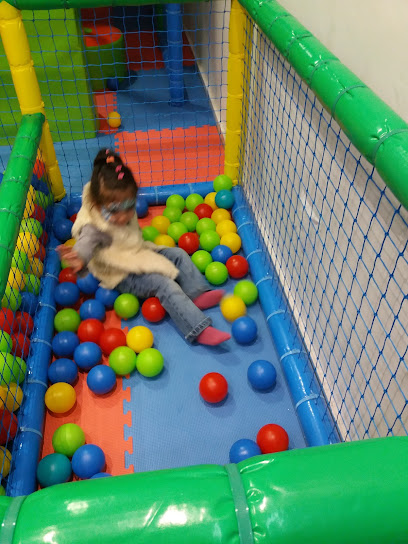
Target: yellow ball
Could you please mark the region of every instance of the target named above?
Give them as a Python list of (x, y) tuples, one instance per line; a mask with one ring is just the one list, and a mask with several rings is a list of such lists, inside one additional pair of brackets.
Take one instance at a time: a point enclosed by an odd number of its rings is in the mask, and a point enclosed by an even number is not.
[(39, 250), (39, 246), (40, 246), (38, 238), (34, 234), (27, 232), (21, 232), (18, 236), (16, 243), (16, 248), (19, 250), (25, 252), (29, 259), (33, 257)]
[(32, 274), (38, 277), (39, 278), (42, 276), (43, 272), (44, 266), (42, 262), (39, 258), (34, 257), (33, 259), (29, 261), (29, 265), (27, 271), (28, 274)]
[(226, 320), (232, 322), (241, 317), (246, 315), (247, 309), (245, 304), (241, 298), (235, 295), (227, 295), (221, 300), (220, 305), (220, 309), (222, 314)]
[(23, 290), (25, 286), (26, 282), (26, 280), (25, 276), (23, 272), (17, 268), (11, 266), (10, 271), (8, 277), (8, 285), (13, 289), (19, 290)]
[(58, 382), (50, 386), (46, 392), (44, 400), (46, 405), (49, 410), (55, 413), (62, 414), (68, 412), (74, 405), (76, 401), (76, 394), (74, 388), (70, 384), (62, 382)]
[(169, 227), (171, 223), (169, 219), (163, 215), (159, 215), (159, 216), (154, 217), (151, 222), (151, 226), (155, 228), (162, 234), (167, 234), (168, 227)]
[(113, 111), (109, 113), (107, 119), (108, 125), (112, 128), (116, 128), (120, 127), (121, 123), (121, 118), (120, 114), (117, 111)]
[(237, 228), (235, 224), (232, 220), (223, 220), (218, 223), (216, 227), (216, 231), (219, 235), (221, 237), (228, 233), (235, 233), (237, 232)]
[(207, 194), (205, 198), (204, 199), (204, 203), (208, 204), (213, 210), (217, 210), (218, 208), (216, 204), (215, 205), (215, 200), (216, 192), (212, 192), (208, 194)]
[(226, 234), (225, 234), (221, 237), (220, 244), (220, 245), (224, 245), (230, 248), (233, 253), (237, 253), (241, 247), (242, 241), (241, 243), (241, 239), (239, 235), (235, 233), (230, 232)]
[(131, 329), (127, 334), (126, 338), (127, 346), (137, 353), (139, 353), (144, 350), (152, 347), (154, 340), (151, 330), (144, 326), (136, 326)]
[(231, 215), (229, 211), (225, 209), (221, 208), (219, 208), (214, 211), (211, 216), (211, 219), (218, 225), (221, 221), (226, 220), (231, 220)]
[(74, 238), (70, 238), (72, 239), (67, 240), (63, 245), (67, 247), (73, 247), (75, 245), (76, 241)]
[(36, 194), (36, 192), (33, 186), (31, 185), (30, 184), (27, 195), (27, 199), (30, 198), (35, 202)]
[(0, 386), (0, 410), (5, 408), (9, 411), (16, 411), (20, 406), (22, 402), (23, 397), (23, 393), (21, 388), (14, 382), (10, 382), (8, 387)]
[(169, 247), (175, 247), (176, 245), (175, 240), (168, 235), (166, 234), (161, 234), (154, 239), (154, 243), (157, 245), (163, 245)]
[(12, 459), (11, 454), (9, 450), (2, 446), (0, 446), (0, 467), (2, 467), (2, 474), (3, 478), (7, 477), (10, 471), (11, 461)]
[(24, 219), (28, 219), (31, 216), (35, 209), (35, 205), (34, 198), (28, 195), (27, 198), (23, 216)]

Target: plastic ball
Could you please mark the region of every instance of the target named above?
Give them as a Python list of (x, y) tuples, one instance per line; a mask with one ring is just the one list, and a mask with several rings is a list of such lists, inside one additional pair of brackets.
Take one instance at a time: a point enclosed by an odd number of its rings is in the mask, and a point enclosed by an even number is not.
[(14, 382), (10, 382), (7, 386), (0, 386), (0, 408), (2, 409), (6, 408), (7, 411), (13, 412), (19, 409), (21, 405), (24, 396), (21, 388)]
[(174, 206), (170, 206), (165, 208), (162, 213), (164, 217), (168, 218), (170, 221), (172, 223), (180, 221), (181, 216), (183, 211), (179, 208)]
[(12, 349), (13, 345), (12, 340), (9, 333), (8, 333), (3, 330), (4, 331), (0, 331), (0, 352), (10, 353)]
[(228, 233), (235, 233), (237, 232), (237, 228), (235, 223), (231, 220), (226, 219), (228, 220), (223, 220), (219, 222), (216, 226), (216, 231), (220, 236), (221, 237)]
[(196, 214), (199, 219), (207, 218), (211, 218), (211, 216), (213, 212), (213, 208), (208, 204), (204, 203), (200, 204), (194, 209), (194, 213)]
[(110, 355), (112, 351), (118, 347), (126, 346), (126, 336), (124, 332), (120, 329), (114, 328), (110, 328), (104, 330), (101, 335), (99, 340), (99, 344), (102, 350), (105, 355)]
[(76, 424), (72, 423), (68, 423), (60, 426), (54, 433), (52, 437), (52, 445), (55, 452), (60, 453), (69, 457), (72, 457), (76, 450), (85, 444), (85, 435), (83, 430)]
[(102, 356), (102, 350), (96, 343), (92, 342), (85, 342), (76, 347), (74, 354), (74, 360), (80, 369), (84, 370), (88, 370), (101, 362)]
[(156, 245), (160, 245), (170, 247), (175, 247), (176, 243), (174, 239), (169, 235), (165, 234), (160, 234), (155, 238), (154, 242)]
[(37, 296), (38, 296), (41, 287), (41, 283), (40, 279), (36, 276), (32, 274), (27, 274), (26, 279), (25, 291), (29, 293), (31, 293)]
[(254, 389), (263, 391), (271, 389), (275, 386), (276, 382), (277, 375), (276, 370), (273, 364), (268, 361), (264, 360), (255, 360), (248, 368), (247, 374), (248, 380)]
[(113, 308), (114, 303), (117, 298), (120, 294), (119, 291), (112, 289), (107, 289), (102, 287), (98, 287), (95, 294), (95, 299), (100, 301), (106, 308)]
[(147, 216), (148, 215), (149, 207), (147, 199), (140, 196), (140, 197), (137, 198), (136, 205), (136, 213), (138, 217), (139, 218), (143, 218)]
[(154, 217), (151, 222), (151, 226), (155, 228), (159, 231), (160, 234), (166, 234), (169, 226), (171, 225), (170, 220), (162, 215), (157, 215), (159, 216)]
[(164, 365), (164, 359), (162, 354), (156, 349), (152, 348), (144, 349), (137, 357), (136, 362), (136, 367), (139, 373), (144, 376), (149, 378), (154, 377), (161, 373)]
[(208, 230), (204, 232), (203, 232), (200, 237), (200, 244), (201, 248), (207, 251), (211, 252), (214, 248), (215, 247), (220, 244), (220, 238), (218, 234), (214, 231), (212, 230)]
[(206, 267), (205, 272), (205, 276), (208, 281), (213, 285), (222, 285), (228, 278), (228, 272), (226, 267), (223, 263), (219, 262), (212, 262)]
[(33, 233), (23, 232), (18, 235), (16, 243), (16, 248), (21, 251), (25, 253), (28, 257), (28, 258), (32, 258), (36, 254), (39, 249), (40, 243), (38, 239)]
[[(7, 284), (4, 295), (1, 302), (1, 306), (9, 309), (14, 312), (18, 310), (21, 306), (23, 302), (23, 297), (18, 290), (10, 288)], [(35, 301), (34, 300), (27, 301), (25, 307), (22, 309), (29, 312), (32, 316), (35, 312), (38, 301), (34, 294)], [(35, 303), (35, 307), (34, 308), (30, 302)], [(22, 294), (27, 294), (26, 292)]]
[(221, 208), (217, 208), (213, 213), (211, 217), (211, 218), (217, 225), (222, 221), (226, 220), (230, 220), (232, 219), (231, 214), (228, 210)]
[(18, 420), (16, 416), (12, 413), (7, 410), (1, 409), (0, 412), (0, 419), (1, 423), (0, 428), (0, 445), (5, 445), (14, 438), (17, 432), (18, 428)]
[(69, 331), (64, 331), (55, 335), (52, 341), (52, 348), (54, 353), (56, 357), (68, 357), (72, 356), (76, 348), (79, 344), (79, 339), (77, 335), (73, 332)]
[(44, 266), (40, 259), (37, 257), (33, 257), (30, 261), (27, 271), (30, 274), (32, 274), (39, 278), (41, 278), (43, 273)]
[(79, 478), (88, 479), (94, 475), (103, 471), (106, 463), (105, 456), (101, 448), (93, 444), (85, 444), (76, 450), (72, 458), (72, 467), (73, 471)]
[(214, 180), (213, 185), (214, 191), (218, 192), (222, 190), (226, 190), (229, 191), (231, 190), (233, 185), (232, 181), (230, 177), (224, 174), (222, 174), (217, 176)]
[(45, 231), (44, 231), (39, 241), (44, 247), (46, 247), (48, 239), (48, 233)]
[(109, 477), (112, 477), (112, 474), (105, 472), (101, 472), (91, 476), (90, 480), (91, 479), (97, 479)]
[(82, 320), (91, 319), (96, 319), (102, 321), (104, 320), (106, 315), (105, 306), (98, 300), (94, 299), (90, 299), (83, 302), (80, 307), (79, 312), (80, 317)]
[(0, 385), (7, 387), (11, 379), (13, 362), (14, 362), (14, 356), (8, 353), (4, 353), (0, 352)]
[[(51, 194), (46, 194), (42, 189), (40, 190), (36, 190), (35, 193), (35, 203), (37, 204), (45, 210), (54, 202), (53, 198)], [(44, 188), (45, 190), (45, 185)]]
[(11, 336), (12, 344), (12, 352), (19, 357), (27, 358), (29, 353), (30, 347), (30, 341), (27, 336), (21, 333), (15, 333)]
[(50, 486), (67, 482), (70, 480), (72, 473), (71, 461), (66, 456), (59, 453), (54, 453), (46, 456), (38, 463), (37, 470), (37, 479), (41, 487), (45, 488)]
[(126, 346), (118, 347), (112, 351), (109, 357), (109, 365), (114, 371), (118, 375), (123, 376), (131, 373), (135, 369), (136, 365), (136, 355), (134, 351), (130, 348)]
[(19, 290), (23, 290), (25, 286), (26, 282), (26, 279), (23, 272), (17, 268), (10, 268), (10, 270), (8, 276), (7, 285), (12, 289)]
[(209, 205), (212, 209), (213, 211), (217, 209), (217, 207), (215, 203), (215, 200), (216, 192), (210, 192), (212, 193), (208, 193), (204, 199), (204, 203)]
[(83, 277), (78, 277), (76, 283), (82, 293), (89, 295), (95, 294), (95, 293), (99, 286), (99, 280), (96, 279), (96, 278), (90, 273)]
[(58, 414), (62, 414), (68, 412), (74, 405), (76, 401), (76, 394), (74, 388), (70, 384), (62, 382), (58, 382), (50, 386), (47, 390), (45, 394), (44, 400), (45, 404), (50, 411)]
[[(66, 308), (56, 313), (54, 320), (54, 326), (58, 333), (59, 332), (68, 331), (75, 332), (77, 331), (81, 320), (80, 315), (74, 310), (70, 308)], [(86, 317), (82, 317), (82, 319), (86, 319)]]
[(147, 226), (142, 229), (142, 235), (144, 240), (153, 242), (157, 237), (161, 233), (159, 233), (158, 229), (152, 226)]
[(144, 350), (152, 347), (154, 340), (153, 334), (147, 327), (143, 326), (136, 326), (129, 330), (126, 336), (126, 340), (127, 346), (137, 353), (139, 353)]
[(78, 374), (78, 368), (75, 362), (70, 359), (64, 358), (60, 358), (62, 359), (57, 359), (53, 362), (51, 364), (48, 369), (48, 377), (49, 381), (53, 384), (61, 382), (67, 383), (72, 385), (77, 378)]
[(177, 243), (179, 239), (183, 234), (187, 233), (187, 227), (180, 222), (173, 222), (169, 227), (167, 232), (170, 237)]
[(106, 83), (106, 85), (107, 89), (113, 92), (117, 91), (119, 88), (119, 80), (117, 77), (113, 77), (111, 78), (107, 78)]
[(244, 277), (248, 274), (249, 268), (248, 261), (242, 256), (238, 255), (234, 255), (227, 260), (226, 264), (230, 277), (234, 279), (240, 279)]
[(263, 454), (274, 453), (288, 450), (289, 444), (289, 438), (287, 433), (284, 428), (276, 424), (267, 424), (260, 429), (257, 435), (257, 443), (261, 450)]
[(138, 313), (140, 305), (137, 297), (132, 294), (128, 293), (123, 293), (117, 297), (114, 303), (114, 309), (117, 315), (123, 319), (130, 319), (134, 317)]
[(76, 284), (69, 282), (64, 282), (57, 285), (54, 291), (55, 302), (61, 306), (74, 306), (78, 302), (80, 295), (80, 291)]
[(74, 247), (76, 243), (76, 240), (74, 238), (72, 238), (68, 240), (63, 244), (65, 247)]
[(121, 125), (121, 118), (120, 114), (116, 111), (110, 111), (107, 117), (107, 120), (109, 127), (114, 128), (119, 128)]
[(31, 214), (31, 216), (32, 218), (37, 220), (42, 224), (43, 224), (46, 218), (46, 214), (44, 210), (39, 206), (36, 204), (34, 204), (34, 210)]
[(247, 311), (245, 304), (241, 298), (235, 295), (227, 295), (221, 300), (220, 305), (220, 309), (222, 314), (226, 320), (232, 322), (241, 317), (245, 316)]
[(101, 335), (104, 330), (104, 327), (100, 320), (94, 319), (87, 319), (82, 321), (78, 328), (77, 334), (79, 338), (80, 342), (93, 342), (98, 344)]
[(201, 380), (199, 386), (199, 390), (200, 394), (205, 401), (209, 403), (218, 403), (224, 400), (228, 393), (228, 385), (227, 381), (224, 376), (216, 372), (212, 372), (205, 375)]
[(204, 202), (204, 200), (202, 196), (196, 193), (192, 193), (194, 194), (191, 194), (186, 198), (185, 205), (188, 211), (194, 211), (196, 207)]
[(216, 195), (215, 200), (215, 204), (220, 208), (229, 209), (233, 206), (235, 199), (233, 192), (229, 190), (220, 190)]
[(60, 242), (65, 242), (71, 238), (72, 234), (71, 235), (73, 224), (69, 219), (61, 219), (53, 225), (53, 230), (56, 237)]
[(24, 252), (21, 251), (16, 249), (14, 252), (13, 257), (11, 263), (11, 267), (17, 268), (23, 272), (26, 273), (29, 265), (29, 260), (27, 256)]
[(213, 260), (211, 254), (207, 251), (203, 250), (199, 250), (194, 253), (191, 258), (192, 262), (193, 262), (200, 272), (204, 274), (207, 267), (212, 261)]
[(226, 264), (227, 260), (233, 255), (231, 249), (226, 246), (220, 245), (218, 245), (212, 250), (211, 255), (213, 260), (221, 263)]
[[(24, 380), (26, 372), (26, 364), (24, 360), (17, 356), (13, 355), (12, 358), (13, 356), (11, 367), (11, 376), (10, 380), (15, 383), (19, 384)], [(9, 363), (10, 365), (10, 361), (9, 359)]]
[(34, 258), (38, 258), (39, 259), (43, 262), (45, 259), (46, 255), (46, 251), (43, 245), (40, 243), (39, 251), (35, 254)]
[(197, 234), (200, 235), (207, 231), (216, 231), (216, 226), (215, 222), (210, 219), (211, 218), (204, 217), (197, 222), (196, 229)]
[(186, 232), (180, 236), (178, 242), (178, 246), (185, 251), (190, 255), (196, 252), (199, 248), (200, 243), (199, 238), (197, 234), (192, 232)]
[(225, 234), (221, 237), (220, 243), (228, 247), (232, 250), (233, 253), (237, 253), (240, 250), (242, 243), (240, 236), (238, 234), (230, 232)]
[(10, 471), (11, 464), (12, 458), (11, 454), (9, 450), (2, 446), (0, 446), (0, 467), (2, 467), (2, 477), (5, 478), (7, 477)]
[(24, 219), (21, 221), (20, 228), (20, 232), (28, 232), (33, 234), (39, 239), (43, 233), (43, 229), (41, 224), (38, 220), (31, 218), (27, 218), (29, 219)]
[(12, 332), (14, 324), (14, 315), (11, 309), (6, 308), (2, 307), (0, 311), (0, 329), (9, 334)]
[(76, 283), (77, 281), (77, 277), (76, 273), (74, 273), (72, 268), (68, 266), (68, 268), (63, 269), (60, 273), (58, 278), (60, 283), (67, 282)]
[(150, 322), (155, 323), (162, 321), (166, 315), (166, 311), (161, 304), (157, 297), (151, 297), (146, 299), (142, 306), (141, 311), (143, 316), (146, 320)]
[(199, 219), (197, 215), (193, 212), (189, 211), (184, 213), (183, 213), (180, 218), (180, 222), (185, 225), (188, 231), (190, 232), (194, 232)]
[(176, 194), (169, 196), (166, 201), (166, 206), (169, 207), (176, 207), (182, 210), (185, 208), (185, 202), (184, 198), (180, 195)]
[(249, 458), (262, 454), (261, 450), (257, 444), (257, 443), (252, 440), (248, 439), (240, 439), (231, 446), (229, 454), (229, 458), (231, 463), (238, 463)]
[(15, 332), (21, 332), (29, 337), (32, 332), (34, 327), (34, 322), (31, 316), (26, 312), (17, 311), (14, 317), (13, 330)]
[(72, 198), (67, 206), (67, 216), (71, 216), (78, 213), (81, 208), (82, 202), (80, 198)]
[(102, 395), (106, 394), (111, 391), (115, 387), (116, 383), (116, 375), (114, 371), (111, 367), (104, 365), (98, 365), (90, 369), (87, 378), (87, 384), (90, 390), (94, 393), (98, 395)]
[(255, 322), (252, 318), (247, 316), (242, 316), (244, 317), (240, 317), (233, 322), (231, 330), (232, 335), (238, 344), (244, 345), (248, 345), (256, 339), (258, 331), (257, 330), (257, 326)]
[(258, 298), (258, 290), (256, 286), (252, 281), (246, 280), (242, 280), (235, 285), (234, 290), (234, 294), (240, 297), (244, 302), (248, 306), (255, 303)]
[(35, 209), (35, 204), (34, 199), (29, 197), (29, 195), (27, 195), (26, 205), (25, 206), (23, 214), (23, 218), (28, 218), (34, 213)]

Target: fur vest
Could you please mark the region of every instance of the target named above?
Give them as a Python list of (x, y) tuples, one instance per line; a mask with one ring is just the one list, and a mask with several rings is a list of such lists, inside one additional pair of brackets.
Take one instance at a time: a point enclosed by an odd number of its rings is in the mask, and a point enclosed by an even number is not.
[(83, 189), (82, 205), (72, 229), (73, 238), (78, 238), (83, 227), (87, 224), (91, 224), (101, 231), (109, 234), (112, 239), (112, 245), (97, 250), (88, 264), (89, 271), (101, 282), (101, 286), (113, 290), (128, 274), (146, 274), (157, 273), (172, 279), (177, 278), (178, 270), (173, 263), (157, 251), (163, 247), (143, 240), (136, 213), (128, 225), (122, 226), (116, 226), (105, 220), (96, 207), (92, 205), (89, 194), (90, 184), (88, 183)]

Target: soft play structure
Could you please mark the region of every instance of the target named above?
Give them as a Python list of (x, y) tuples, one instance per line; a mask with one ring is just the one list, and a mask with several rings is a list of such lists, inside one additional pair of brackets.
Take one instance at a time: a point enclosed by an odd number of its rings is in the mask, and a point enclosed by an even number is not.
[[(114, 3), (100, 0), (13, 0), (0, 2), (1, 76), (0, 190), (0, 496), (0, 544), (126, 544), (135, 543), (259, 544), (330, 543), (389, 544), (408, 543), (407, 287), (408, 283), (408, 125), (275, 0), (245, 0), (169, 3), (148, 12), (149, 24), (127, 24), (133, 15), (125, 6), (144, 6), (147, 0)], [(208, 310), (216, 328), (231, 330), (232, 338), (217, 348), (187, 344), (168, 317), (151, 320), (137, 300), (133, 313), (119, 312), (117, 291), (102, 289), (92, 276), (77, 277), (55, 251), (60, 244), (75, 245), (71, 232), (96, 152), (104, 148), (118, 151), (140, 184), (136, 209), (145, 239), (180, 248), (185, 234), (198, 242), (191, 258), (208, 281), (235, 295), (243, 309), (236, 320), (217, 307)], [(131, 369), (116, 372), (110, 389), (96, 392), (90, 386), (91, 370), (114, 365), (100, 338), (107, 330), (125, 338), (122, 345), (136, 361)], [(208, 400), (200, 389), (204, 375), (215, 372), (228, 378), (228, 392), (216, 400)], [(255, 386), (249, 367), (259, 361), (274, 369), (273, 384)], [(137, 350), (123, 333), (141, 325), (150, 329), (151, 344)], [(147, 351), (159, 353), (164, 363), (156, 374), (143, 372), (140, 362)], [(100, 328), (98, 340), (82, 340), (78, 328), (90, 318)], [(237, 321), (245, 318), (255, 325), (255, 334), (247, 341), (234, 332)], [(72, 378), (55, 378), (50, 367), (62, 359), (75, 370)], [(80, 363), (78, 349), (88, 343), (100, 352), (95, 363)], [(98, 470), (79, 465), (79, 450), (99, 454)], [(261, 444), (261, 432), (270, 424), (286, 443)], [(197, 226), (200, 205), (214, 241), (210, 243)], [(244, 277), (256, 296), (250, 300), (237, 296)], [(252, 450), (238, 458), (233, 448), (243, 438)], [(63, 287), (76, 296), (67, 303), (60, 296)], [(215, 264), (226, 276), (211, 276), (208, 267)], [(226, 251), (225, 263), (215, 257), (218, 247)], [(190, 229), (181, 220), (197, 220)], [(122, 84), (132, 71), (138, 76)], [(230, 258), (244, 270), (233, 269)]]

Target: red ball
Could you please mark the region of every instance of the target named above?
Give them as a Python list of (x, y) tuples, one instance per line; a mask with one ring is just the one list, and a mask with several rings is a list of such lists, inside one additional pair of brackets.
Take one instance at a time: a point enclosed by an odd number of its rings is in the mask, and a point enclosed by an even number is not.
[(201, 203), (194, 209), (194, 213), (198, 216), (199, 219), (206, 218), (211, 218), (211, 216), (214, 210), (209, 205), (205, 203)]
[(85, 320), (81, 322), (78, 328), (77, 334), (79, 338), (80, 342), (91, 342), (99, 344), (100, 338), (104, 330), (104, 326), (100, 321), (96, 319), (91, 318)]
[(100, 337), (99, 344), (102, 350), (105, 355), (110, 355), (111, 352), (118, 347), (126, 346), (126, 335), (121, 329), (111, 328), (103, 331)]
[(14, 354), (18, 357), (23, 357), (21, 358), (26, 359), (29, 353), (30, 345), (30, 341), (27, 336), (21, 333), (15, 333), (11, 335), (12, 345), (12, 350)]
[(179, 237), (178, 246), (182, 249), (186, 251), (189, 255), (191, 255), (199, 249), (199, 238), (197, 234), (188, 232)]
[(32, 333), (34, 325), (33, 318), (26, 312), (22, 312), (18, 311), (15, 315), (15, 319), (13, 325), (13, 332), (20, 332), (28, 336)]
[(221, 374), (214, 372), (205, 375), (201, 380), (199, 386), (199, 391), (202, 397), (206, 402), (213, 403), (218, 403), (225, 399), (228, 393), (228, 384), (225, 378)]
[(40, 243), (45, 247), (47, 245), (48, 237), (48, 233), (44, 230), (39, 240)]
[(77, 280), (77, 276), (73, 271), (72, 267), (68, 267), (60, 271), (59, 278), (59, 282), (61, 283), (68, 282), (75, 283), (76, 285)]
[(35, 203), (33, 214), (32, 212), (31, 217), (37, 220), (41, 223), (43, 223), (45, 220), (46, 216), (45, 212), (43, 208), (36, 204)]
[(77, 217), (77, 214), (73, 214), (70, 218), (70, 220), (74, 223)]
[(257, 443), (261, 450), (263, 454), (272, 453), (283, 451), (287, 450), (289, 445), (289, 438), (287, 432), (280, 426), (276, 424), (267, 424), (260, 429), (257, 435)]
[(46, 171), (44, 162), (42, 160), (38, 159), (37, 158), (34, 167), (33, 172), (39, 179), (43, 177)]
[(13, 312), (9, 309), (5, 308), (1, 308), (0, 315), (0, 329), (9, 334), (11, 334), (11, 332), (14, 326), (14, 316)]
[(249, 266), (247, 260), (243, 257), (239, 255), (233, 255), (227, 260), (226, 265), (229, 274), (231, 278), (238, 279), (242, 278), (248, 274)]
[(6, 445), (8, 441), (11, 441), (15, 436), (17, 432), (18, 426), (18, 421), (16, 416), (7, 410), (1, 409), (0, 412), (0, 419), (1, 423), (0, 428), (0, 445)]
[(141, 311), (144, 318), (149, 322), (156, 323), (162, 320), (166, 316), (166, 311), (161, 304), (157, 297), (149, 297), (142, 305)]
[(41, 244), (40, 244), (38, 252), (36, 253), (34, 257), (36, 257), (40, 259), (42, 261), (44, 261), (46, 254), (46, 252), (44, 246)]

